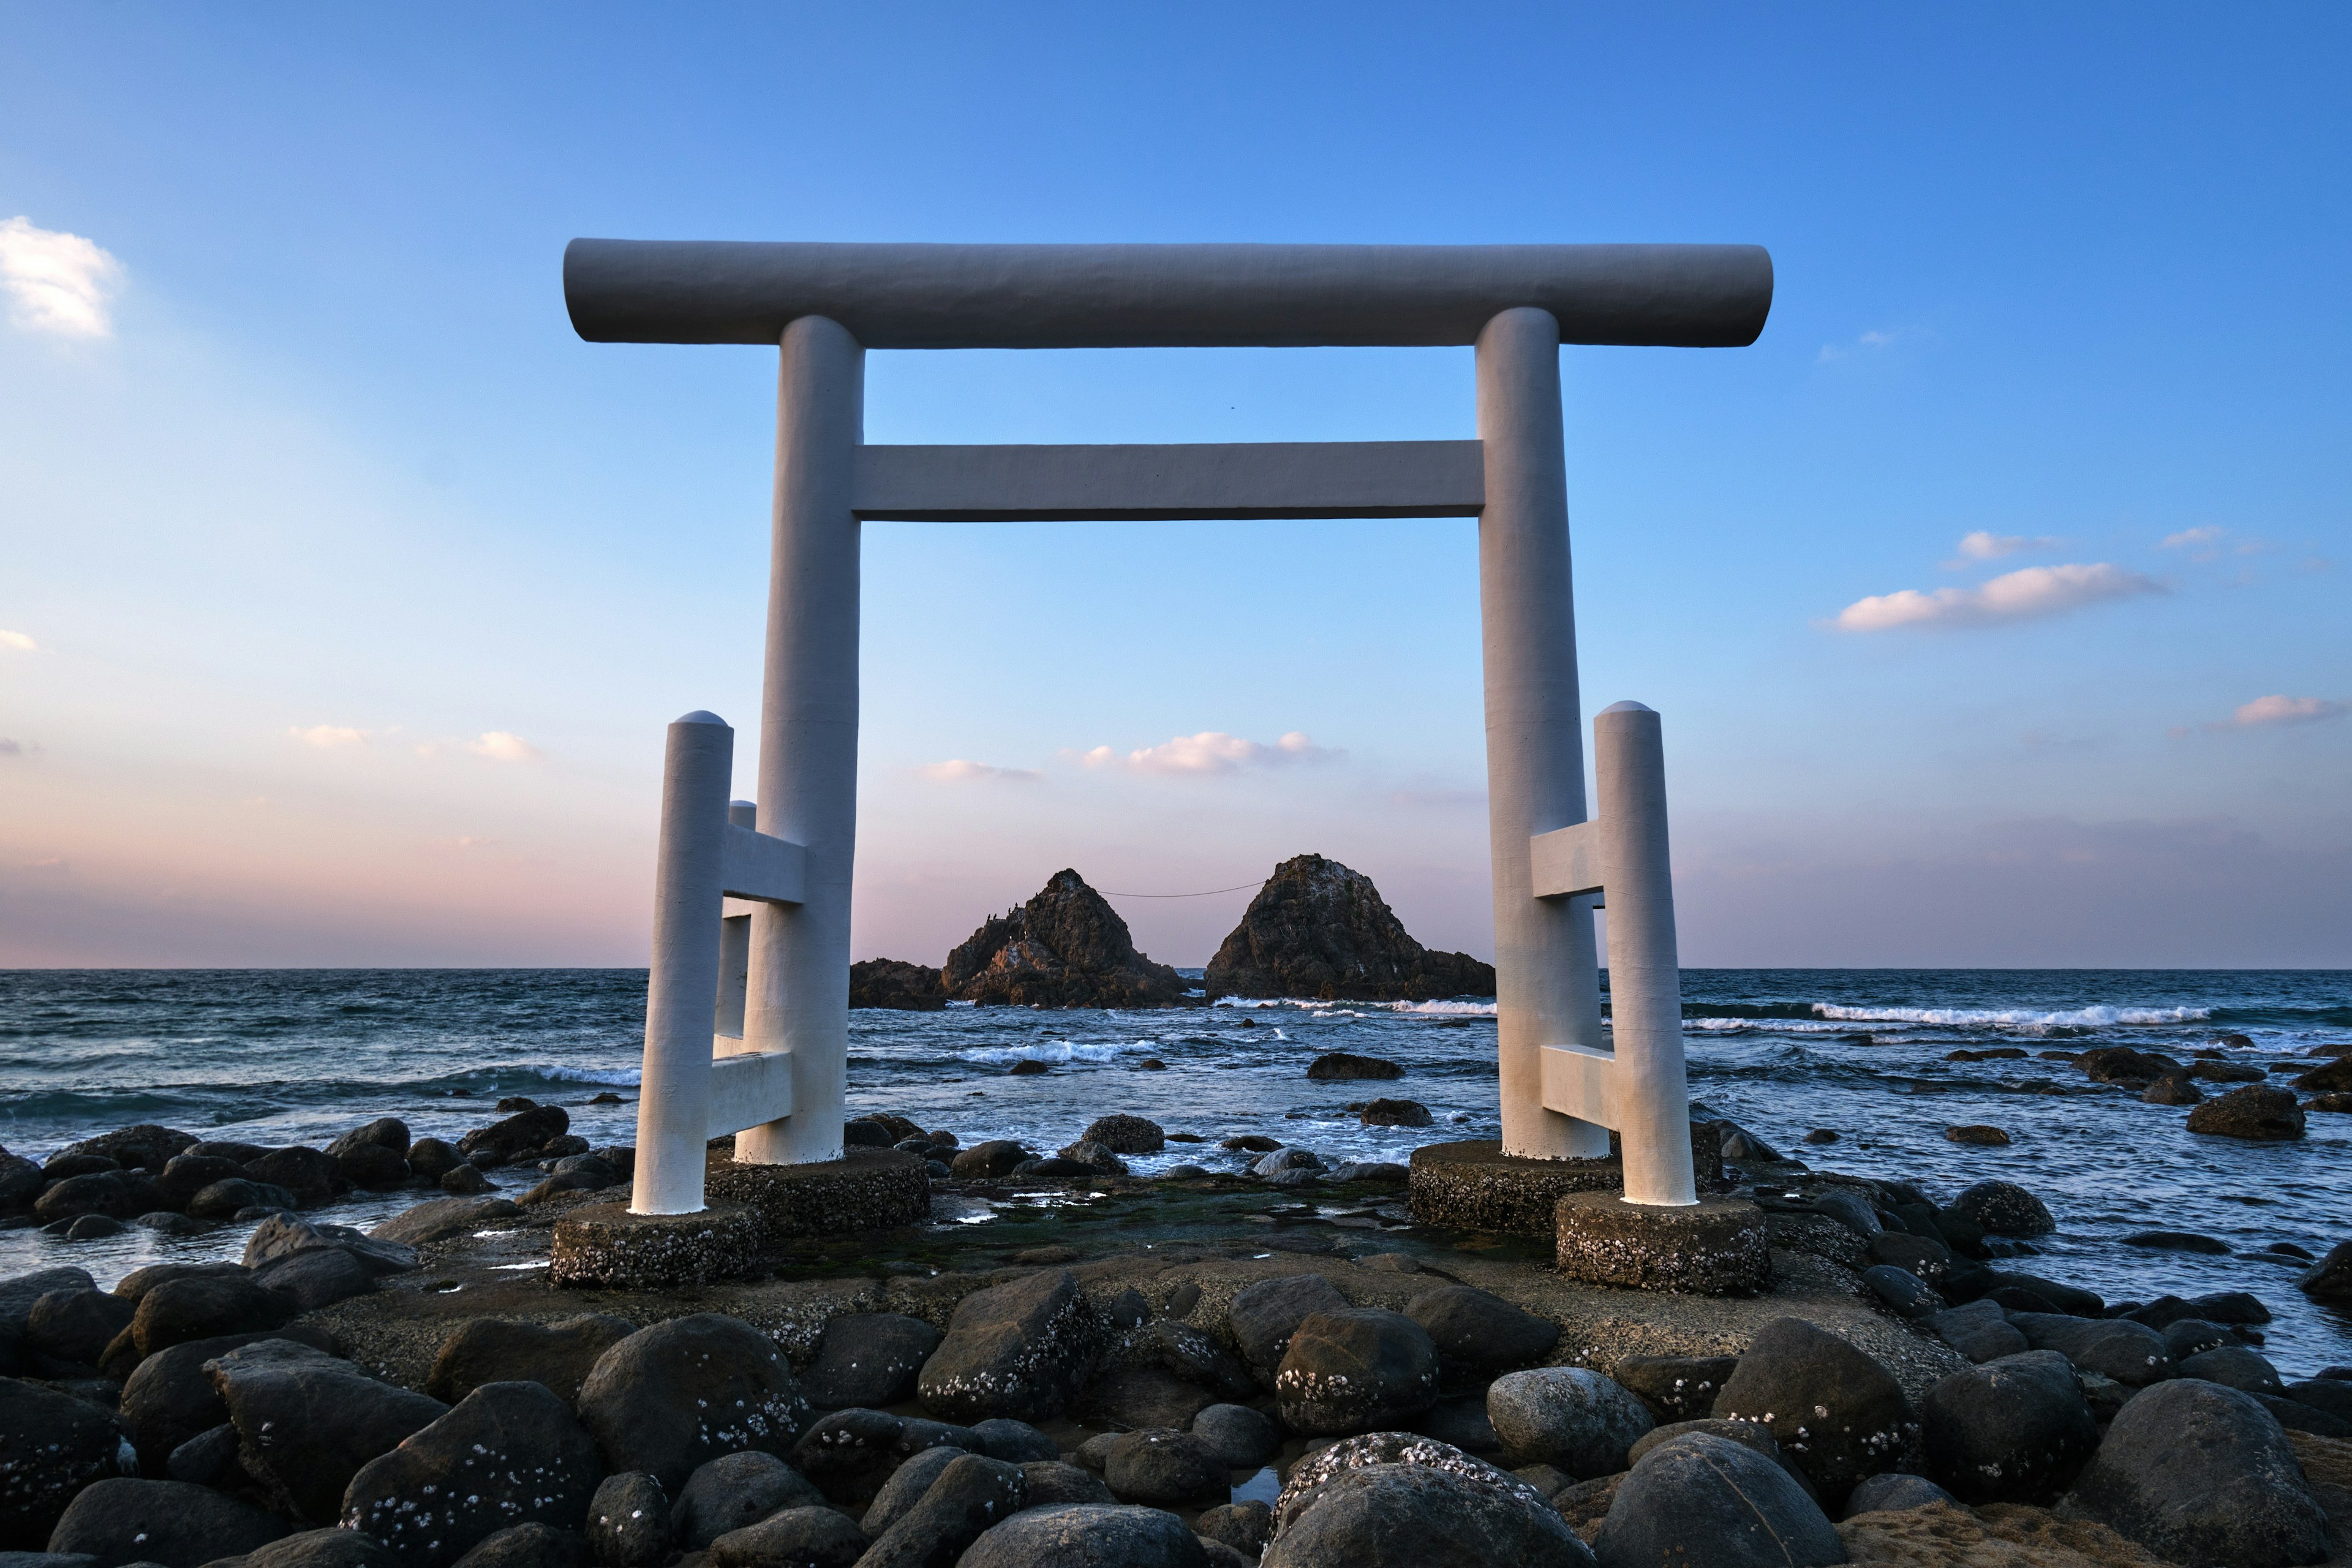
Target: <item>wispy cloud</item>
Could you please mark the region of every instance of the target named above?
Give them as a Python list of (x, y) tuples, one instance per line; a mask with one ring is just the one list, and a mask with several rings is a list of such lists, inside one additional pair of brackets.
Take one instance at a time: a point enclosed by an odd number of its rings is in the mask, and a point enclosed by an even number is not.
[(369, 731), (356, 728), (326, 724), (320, 724), (308, 727), (290, 727), (289, 734), (305, 744), (319, 749), (331, 749), (365, 744), (369, 739)]
[(1964, 535), (1958, 542), (1955, 558), (1943, 563), (1945, 570), (1959, 570), (1975, 563), (2003, 558), (2024, 551), (2057, 548), (2063, 542), (2053, 536), (2001, 535), (1987, 531), (1976, 531)]
[(1000, 767), (965, 759), (951, 759), (947, 761), (924, 764), (915, 770), (919, 776), (933, 782), (946, 784), (996, 783), (1035, 783), (1043, 777), (1036, 770)]
[(2205, 525), (2176, 532), (2167, 536), (2159, 542), (2158, 548), (2169, 550), (2189, 548), (2211, 543), (2221, 539), (2226, 531), (2219, 526)]
[(2163, 593), (2163, 585), (2145, 575), (2106, 563), (2031, 567), (2004, 574), (1973, 588), (1947, 587), (1928, 592), (1909, 589), (1864, 598), (1842, 610), (1832, 625), (1847, 632), (1875, 632), (1906, 626), (1962, 627), (1990, 626), (2055, 615), (2099, 602)]
[(1864, 331), (1847, 344), (1823, 344), (1817, 354), (1817, 363), (1825, 363), (1852, 357), (1879, 353), (1907, 342), (1933, 339), (1935, 334), (1924, 328), (1895, 328)]
[(508, 731), (485, 731), (476, 740), (461, 743), (461, 749), (478, 756), (500, 763), (520, 763), (537, 760), (541, 754), (537, 749), (519, 736)]
[(2238, 707), (2228, 720), (2209, 722), (2201, 727), (2212, 731), (2306, 724), (2341, 719), (2352, 714), (2352, 702), (2310, 697), (2290, 697), (2280, 693), (2261, 697)]
[(38, 645), (30, 635), (12, 630), (0, 629), (0, 649), (17, 652), (37, 652)]
[(91, 241), (75, 234), (40, 229), (22, 216), (0, 221), (0, 290), (8, 295), (11, 323), (21, 330), (66, 338), (94, 339), (111, 336), (111, 323), (106, 301), (120, 287), (122, 270), (119, 260)]
[(0, 757), (13, 758), (25, 755), (26, 749), (24, 743), (15, 739), (7, 737), (0, 737)]
[(1345, 754), (1341, 750), (1318, 746), (1304, 732), (1291, 731), (1270, 745), (1220, 731), (1203, 731), (1193, 735), (1175, 737), (1161, 744), (1122, 753), (1107, 745), (1077, 754), (1079, 762), (1090, 768), (1115, 768), (1146, 773), (1182, 776), (1202, 776), (1229, 773), (1243, 770), (1336, 760)]

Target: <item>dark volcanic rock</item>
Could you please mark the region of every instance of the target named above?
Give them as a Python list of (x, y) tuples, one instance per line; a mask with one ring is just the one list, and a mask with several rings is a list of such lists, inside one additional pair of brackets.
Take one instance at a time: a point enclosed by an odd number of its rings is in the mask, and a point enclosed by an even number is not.
[(0, 1550), (40, 1551), (67, 1504), (86, 1487), (117, 1474), (131, 1453), (122, 1422), (91, 1405), (39, 1384), (0, 1378)]
[(2305, 1115), (2291, 1091), (2261, 1086), (2250, 1086), (2231, 1091), (2198, 1106), (2188, 1117), (2187, 1127), (2190, 1132), (2254, 1141), (2287, 1141), (2305, 1136)]
[(1325, 999), (1432, 1000), (1462, 994), (1493, 995), (1496, 986), (1494, 968), (1466, 954), (1428, 951), (1408, 934), (1369, 878), (1319, 854), (1296, 857), (1277, 867), (1209, 963), (1203, 984), (1210, 996), (1296, 996)]
[(1347, 1310), (1349, 1302), (1322, 1275), (1308, 1274), (1259, 1281), (1242, 1289), (1234, 1298), (1228, 1314), (1228, 1327), (1249, 1373), (1265, 1387), (1272, 1388), (1293, 1334), (1309, 1313)]
[(1958, 1505), (1951, 1493), (1924, 1477), (1896, 1472), (1888, 1472), (1864, 1479), (1850, 1494), (1842, 1518), (1850, 1520), (1867, 1512), (1906, 1510), (1938, 1504)]
[(1330, 1052), (1318, 1056), (1310, 1064), (1306, 1076), (1312, 1081), (1383, 1080), (1404, 1077), (1404, 1068), (1400, 1065), (1377, 1058), (1344, 1052)]
[(2031, 1348), (2024, 1335), (2008, 1322), (2007, 1315), (1998, 1303), (1982, 1300), (1932, 1314), (1924, 1321), (1948, 1345), (1979, 1364), (2021, 1353)]
[(1031, 1422), (1057, 1414), (1083, 1384), (1092, 1366), (1095, 1328), (1071, 1274), (1054, 1268), (974, 1293), (958, 1305), (943, 1342), (922, 1367), (918, 1394), (926, 1410), (941, 1420), (971, 1422), (1000, 1415)]
[(220, 1558), (235, 1556), (278, 1540), (288, 1532), (283, 1521), (204, 1487), (171, 1480), (115, 1479), (98, 1481), (79, 1494), (59, 1520), (46, 1546), (51, 1553), (84, 1553), (102, 1563), (156, 1563), (167, 1568), (195, 1568)]
[(794, 1568), (854, 1568), (872, 1544), (866, 1533), (845, 1516), (829, 1508), (802, 1507), (782, 1510), (754, 1523), (719, 1537), (712, 1542), (709, 1558), (711, 1568), (775, 1568), (783, 1563)]
[(1199, 1412), (1216, 1403), (1216, 1394), (1158, 1365), (1133, 1365), (1106, 1373), (1094, 1379), (1077, 1396), (1073, 1410), (1086, 1424), (1116, 1431), (1188, 1427)]
[(859, 1560), (863, 1568), (943, 1568), (957, 1562), (966, 1549), (984, 1532), (1022, 1508), (1025, 1493), (1021, 1468), (976, 1454), (962, 1454), (950, 1461), (915, 1503), (875, 1540), (866, 1555)]
[(949, 998), (991, 1004), (1059, 1006), (1156, 1006), (1181, 1005), (1190, 984), (1172, 969), (1137, 952), (1125, 921), (1074, 869), (1056, 872), (1036, 896), (1001, 917), (992, 917), (945, 960), (941, 983)]
[(923, 1321), (898, 1313), (871, 1312), (838, 1315), (826, 1322), (816, 1356), (801, 1377), (803, 1391), (818, 1408), (884, 1407), (913, 1397), (921, 1366), (942, 1342), (940, 1331)]
[(1634, 1393), (1660, 1421), (1675, 1422), (1709, 1416), (1721, 1388), (1737, 1366), (1737, 1357), (1630, 1356), (1621, 1359), (1612, 1371), (1612, 1380)]
[(587, 1568), (586, 1543), (577, 1532), (534, 1521), (504, 1529), (487, 1537), (457, 1561), (456, 1568)]
[(2279, 1425), (2252, 1396), (2197, 1380), (2182, 1379), (2146, 1390), (2123, 1406), (2060, 1511), (2095, 1520), (2172, 1563), (2266, 1568), (2321, 1562), (2329, 1552), (2326, 1521)]
[(34, 1212), (41, 1221), (52, 1223), (94, 1214), (118, 1219), (130, 1219), (151, 1205), (121, 1171), (101, 1171), (68, 1177), (47, 1187), (35, 1204)]
[(1950, 1208), (1990, 1234), (2028, 1238), (2049, 1234), (2056, 1228), (2054, 1218), (2038, 1198), (2020, 1185), (2000, 1181), (1985, 1181), (1967, 1188), (1954, 1201)]
[(1352, 1308), (1309, 1313), (1294, 1332), (1274, 1380), (1283, 1422), (1294, 1431), (1307, 1435), (1345, 1435), (1400, 1427), (1435, 1402), (1439, 1390), (1437, 1349), (1427, 1331), (1406, 1315), (1378, 1309)]
[(320, 1151), (298, 1145), (269, 1151), (246, 1163), (247, 1177), (257, 1183), (280, 1187), (304, 1200), (320, 1200), (346, 1190), (349, 1184), (338, 1161)]
[(92, 1153), (112, 1159), (124, 1168), (141, 1168), (152, 1173), (160, 1173), (173, 1157), (198, 1142), (194, 1135), (153, 1124), (139, 1124), (117, 1130), (67, 1146), (54, 1159)]
[(511, 1161), (537, 1152), (548, 1143), (569, 1133), (569, 1116), (561, 1107), (533, 1106), (488, 1126), (469, 1131), (457, 1142), (458, 1150), (468, 1157), (485, 1152), (502, 1161)]
[(453, 1196), (431, 1200), (415, 1205), (372, 1228), (368, 1236), (415, 1247), (462, 1236), (498, 1221), (516, 1217), (522, 1211), (509, 1200), (494, 1197)]
[[(184, 1342), (143, 1359), (128, 1377), (119, 1405), (139, 1456), (141, 1474), (165, 1474), (169, 1458), (181, 1445), (229, 1421), (229, 1412), (205, 1364), (269, 1334), (247, 1333)], [(290, 1327), (278, 1332), (313, 1349), (328, 1352), (331, 1345), (320, 1331), (305, 1327)]]
[(1195, 1521), (1195, 1531), (1205, 1539), (1220, 1542), (1252, 1558), (1260, 1554), (1270, 1538), (1273, 1525), (1271, 1506), (1262, 1501), (1252, 1501), (1223, 1505), (1203, 1510)]
[(696, 1467), (713, 1458), (750, 1447), (779, 1456), (788, 1451), (807, 1422), (809, 1409), (780, 1351), (766, 1336), (737, 1319), (702, 1312), (653, 1325), (621, 1340), (598, 1359), (576, 1397), (580, 1419), (599, 1445), (608, 1469), (652, 1473), (667, 1489), (681, 1486)]
[(278, 1214), (262, 1221), (248, 1238), (241, 1261), (248, 1270), (305, 1252), (325, 1249), (346, 1250), (366, 1266), (371, 1274), (380, 1276), (407, 1271), (416, 1268), (415, 1250), (399, 1243), (374, 1238), (349, 1226), (315, 1224), (290, 1214)]
[(944, 1010), (949, 998), (942, 986), (940, 970), (906, 961), (879, 959), (854, 963), (850, 968), (849, 1007), (899, 1010)]
[(2180, 1377), (2198, 1378), (2253, 1394), (2277, 1394), (2284, 1392), (2284, 1380), (2269, 1359), (2242, 1345), (2231, 1343), (2199, 1352), (2177, 1362), (2176, 1372)]
[(1156, 1429), (1125, 1433), (1108, 1447), (1102, 1479), (1119, 1501), (1160, 1504), (1227, 1498), (1230, 1489), (1226, 1466), (1220, 1453), (1199, 1436), (1184, 1431)]
[(2021, 1312), (2011, 1314), (2010, 1321), (2034, 1350), (2056, 1350), (2082, 1371), (2107, 1377), (2128, 1386), (2141, 1387), (2171, 1378), (2177, 1372), (2162, 1332), (2126, 1319), (2086, 1319), (2057, 1314)]
[(1024, 1510), (988, 1529), (956, 1562), (957, 1568), (1207, 1568), (1207, 1557), (1199, 1540), (1177, 1515), (1158, 1509), (1139, 1506), (1072, 1505)]
[(443, 1403), (367, 1376), (352, 1364), (289, 1341), (267, 1339), (223, 1354), (207, 1366), (238, 1433), (240, 1463), (268, 1497), (274, 1509), (312, 1525), (335, 1522), (347, 1486), (363, 1466), (448, 1413)]
[(673, 1550), (675, 1540), (667, 1500), (657, 1479), (645, 1472), (625, 1472), (606, 1477), (593, 1495), (583, 1529), (592, 1560), (601, 1568), (663, 1568)]
[(1254, 1468), (1270, 1461), (1281, 1447), (1282, 1434), (1273, 1420), (1265, 1414), (1245, 1405), (1222, 1404), (1204, 1407), (1192, 1420), (1191, 1432), (1211, 1447), (1230, 1468)]
[(1903, 1391), (1886, 1369), (1850, 1343), (1801, 1319), (1775, 1319), (1759, 1331), (1717, 1401), (1716, 1416), (1764, 1423), (1790, 1459), (1811, 1478), (1827, 1502), (1837, 1504), (1863, 1477), (1900, 1468), (1901, 1455), (1918, 1427)]
[(670, 1516), (677, 1545), (690, 1552), (706, 1548), (719, 1537), (750, 1525), (782, 1509), (823, 1506), (825, 1498), (815, 1484), (772, 1454), (748, 1450), (714, 1458), (697, 1468), (680, 1490)]
[(1591, 1555), (1560, 1516), (1531, 1486), (1442, 1443), (1390, 1432), (1345, 1440), (1294, 1464), (1276, 1509), (1275, 1535), (1262, 1560), (1263, 1568), (1415, 1568), (1436, 1563), (1508, 1563), (1517, 1568), (1590, 1568)]
[(1449, 1285), (1425, 1291), (1411, 1299), (1404, 1312), (1430, 1333), (1445, 1371), (1494, 1372), (1538, 1363), (1548, 1355), (1559, 1337), (1559, 1327), (1549, 1320), (1539, 1318), (1486, 1292), (1467, 1286)]
[(338, 1248), (325, 1248), (294, 1255), (273, 1262), (254, 1272), (253, 1282), (288, 1299), (299, 1312), (312, 1311), (373, 1289), (377, 1279), (352, 1253)]
[(1632, 1391), (1588, 1368), (1545, 1367), (1498, 1377), (1487, 1391), (1486, 1411), (1507, 1461), (1516, 1468), (1545, 1463), (1581, 1480), (1626, 1469), (1629, 1447), (1655, 1425), (1648, 1409)]
[(1692, 1433), (1660, 1445), (1646, 1453), (1620, 1486), (1593, 1544), (1601, 1568), (1654, 1568), (1662, 1563), (1705, 1563), (1709, 1568), (1811, 1568), (1847, 1561), (1843, 1544), (1822, 1510), (1778, 1464), (1748, 1447), (1708, 1433)]
[(2099, 1443), (2098, 1426), (2066, 1358), (2052, 1351), (2032, 1351), (1949, 1374), (1930, 1388), (1921, 1410), (1927, 1475), (1969, 1502), (2032, 1501), (2065, 1484)]
[(368, 1533), (422, 1568), (451, 1563), (485, 1538), (514, 1525), (534, 1521), (569, 1529), (582, 1523), (604, 1470), (595, 1444), (560, 1398), (538, 1382), (483, 1384), (443, 1415), (362, 1468), (348, 1483), (341, 1523)]
[(1425, 1105), (1409, 1100), (1381, 1098), (1369, 1101), (1360, 1114), (1360, 1123), (1368, 1126), (1394, 1126), (1424, 1127), (1433, 1125), (1433, 1116)]
[(2352, 1305), (2352, 1241), (2336, 1244), (2310, 1270), (2297, 1278), (2297, 1288), (2315, 1301), (2335, 1305)]
[(1190, 1384), (1206, 1388), (1225, 1399), (1244, 1399), (1256, 1392), (1257, 1384), (1244, 1364), (1199, 1328), (1164, 1317), (1135, 1328), (1124, 1337), (1113, 1356), (1114, 1364), (1152, 1364)]
[(1081, 1134), (1081, 1141), (1097, 1142), (1116, 1154), (1156, 1153), (1161, 1152), (1166, 1141), (1163, 1130), (1159, 1124), (1142, 1117), (1124, 1114), (1114, 1114), (1096, 1119)]
[(547, 1324), (481, 1318), (466, 1322), (442, 1343), (426, 1379), (425, 1393), (453, 1405), (483, 1384), (523, 1380), (543, 1385), (569, 1405), (576, 1402), (583, 1381), (604, 1352), (636, 1331), (637, 1325), (615, 1315), (591, 1314)]
[(143, 1293), (127, 1333), (141, 1359), (187, 1341), (273, 1330), (289, 1322), (297, 1310), (292, 1300), (238, 1275), (194, 1275), (168, 1279)]
[(824, 1414), (804, 1432), (789, 1457), (793, 1467), (817, 1484), (825, 1497), (837, 1504), (863, 1506), (872, 1501), (901, 1452), (901, 1440), (906, 1424), (901, 1417), (883, 1411), (854, 1408)]
[(1007, 1175), (1032, 1156), (1023, 1145), (1012, 1140), (990, 1140), (960, 1151), (950, 1163), (951, 1173), (959, 1179), (995, 1179)]
[(95, 1365), (115, 1337), (130, 1325), (136, 1305), (112, 1294), (93, 1289), (69, 1289), (49, 1292), (37, 1300), (26, 1320), (25, 1345), (33, 1351), (62, 1362)]

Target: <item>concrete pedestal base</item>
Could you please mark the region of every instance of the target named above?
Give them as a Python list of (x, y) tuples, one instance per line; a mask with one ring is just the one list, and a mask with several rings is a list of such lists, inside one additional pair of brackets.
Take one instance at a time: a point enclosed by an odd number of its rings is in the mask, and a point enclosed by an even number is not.
[[(1410, 1205), (1414, 1223), (1454, 1228), (1538, 1235), (1553, 1234), (1556, 1206), (1561, 1197), (1578, 1192), (1621, 1193), (1623, 1186), (1622, 1159), (1544, 1160), (1504, 1155), (1497, 1141), (1475, 1141), (1425, 1145), (1412, 1152), (1410, 1179)], [(1718, 1140), (1708, 1127), (1693, 1127), (1694, 1165), (1702, 1193), (1722, 1178)]]
[(612, 1289), (658, 1289), (706, 1284), (749, 1274), (756, 1268), (760, 1253), (760, 1216), (740, 1204), (713, 1204), (698, 1214), (640, 1216), (618, 1203), (577, 1208), (558, 1220), (553, 1237), (551, 1281), (558, 1287), (593, 1286)]
[(1584, 1192), (1562, 1196), (1556, 1205), (1557, 1261), (1560, 1274), (1590, 1282), (1672, 1293), (1717, 1296), (1754, 1294), (1769, 1284), (1770, 1272), (1764, 1213), (1756, 1205), (1738, 1199), (1711, 1198), (1692, 1205), (1670, 1207), (1633, 1205), (1613, 1193)]
[(854, 1148), (841, 1160), (792, 1164), (740, 1163), (720, 1150), (711, 1151), (706, 1168), (706, 1192), (710, 1204), (739, 1204), (757, 1215), (761, 1247), (778, 1251), (793, 1239), (921, 1224), (929, 1218), (929, 1185), (923, 1161), (911, 1154), (887, 1149)]

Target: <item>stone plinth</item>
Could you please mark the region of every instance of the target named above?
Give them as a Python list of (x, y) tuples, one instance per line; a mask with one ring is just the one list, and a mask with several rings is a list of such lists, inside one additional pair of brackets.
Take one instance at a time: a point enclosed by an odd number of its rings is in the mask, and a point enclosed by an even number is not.
[[(1497, 1141), (1473, 1141), (1421, 1146), (1412, 1155), (1409, 1193), (1412, 1218), (1419, 1225), (1541, 1236), (1553, 1234), (1556, 1205), (1563, 1196), (1580, 1192), (1621, 1193), (1623, 1186), (1622, 1158), (1549, 1160), (1504, 1155)], [(1722, 1179), (1718, 1141), (1709, 1126), (1693, 1126), (1694, 1167), (1702, 1191)]]
[(755, 1269), (760, 1255), (761, 1216), (744, 1205), (720, 1203), (689, 1215), (640, 1215), (615, 1203), (575, 1208), (558, 1221), (553, 1237), (550, 1279), (558, 1287), (594, 1286), (611, 1289), (657, 1289), (705, 1284), (744, 1276)]
[(1671, 1293), (1717, 1296), (1752, 1294), (1767, 1287), (1770, 1277), (1765, 1216), (1756, 1205), (1735, 1199), (1706, 1198), (1692, 1205), (1662, 1206), (1630, 1204), (1612, 1192), (1580, 1192), (1561, 1196), (1556, 1206), (1557, 1263), (1561, 1275), (1595, 1283)]
[(758, 1218), (760, 1245), (767, 1251), (780, 1250), (792, 1240), (920, 1224), (929, 1217), (929, 1185), (923, 1161), (912, 1154), (887, 1149), (851, 1148), (841, 1160), (792, 1164), (739, 1163), (722, 1149), (710, 1152), (706, 1167), (706, 1192), (711, 1205), (738, 1204), (752, 1211)]

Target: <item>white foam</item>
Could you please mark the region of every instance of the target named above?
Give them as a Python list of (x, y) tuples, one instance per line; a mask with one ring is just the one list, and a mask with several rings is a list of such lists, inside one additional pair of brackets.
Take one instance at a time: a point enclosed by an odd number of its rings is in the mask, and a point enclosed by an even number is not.
[(961, 1059), (977, 1063), (1000, 1064), (1021, 1060), (1034, 1060), (1051, 1063), (1066, 1063), (1074, 1061), (1098, 1062), (1111, 1060), (1124, 1051), (1148, 1047), (1151, 1042), (1141, 1042), (1135, 1046), (1050, 1041), (1029, 1045), (972, 1048), (957, 1053)]
[(1906, 1023), (1945, 1026), (1987, 1026), (2032, 1028), (2110, 1026), (2119, 1025), (2157, 1025), (2197, 1022), (2210, 1017), (2211, 1009), (2200, 1007), (2139, 1008), (2096, 1005), (2078, 1009), (2042, 1012), (2020, 1009), (1959, 1009), (1849, 1007), (1818, 1003), (1812, 1008), (1820, 1017), (1847, 1021)]
[(1412, 1003), (1401, 1002), (1378, 1005), (1395, 1012), (1418, 1015), (1446, 1016), (1496, 1016), (1498, 1003), (1444, 1000)]
[(1685, 1032), (1727, 1033), (1751, 1031), (1782, 1032), (1806, 1034), (1846, 1034), (1853, 1032), (1848, 1024), (1765, 1018), (1685, 1018), (1682, 1025)]

